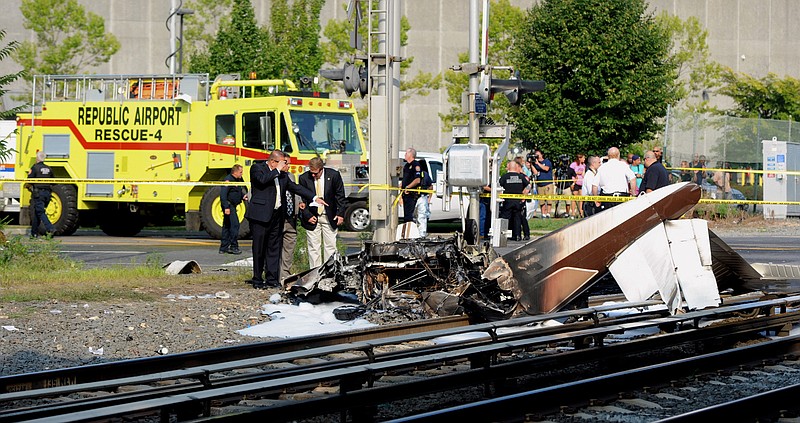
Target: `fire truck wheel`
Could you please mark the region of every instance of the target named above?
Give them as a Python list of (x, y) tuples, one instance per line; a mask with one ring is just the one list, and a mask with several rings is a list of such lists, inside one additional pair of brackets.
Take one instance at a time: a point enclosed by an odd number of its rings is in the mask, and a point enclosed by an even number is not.
[(364, 231), (369, 227), (370, 223), (369, 210), (366, 202), (360, 201), (361, 202), (356, 202), (350, 205), (345, 212), (344, 221), (345, 228), (350, 231)]
[[(51, 201), (45, 211), (48, 217), (55, 229), (55, 235), (60, 235), (64, 236), (73, 234), (78, 228), (77, 190), (75, 186), (69, 185), (53, 185)], [(45, 231), (44, 225), (40, 225), (40, 232), (42, 235)]]
[[(201, 223), (206, 232), (212, 237), (216, 239), (221, 239), (223, 219), (224, 215), (219, 197), (220, 197), (220, 187), (210, 187), (204, 194), (201, 200), (200, 209), (200, 215)], [(239, 239), (247, 238), (250, 234), (249, 222), (244, 217), (246, 209), (245, 201), (237, 206), (237, 215), (240, 221)]]

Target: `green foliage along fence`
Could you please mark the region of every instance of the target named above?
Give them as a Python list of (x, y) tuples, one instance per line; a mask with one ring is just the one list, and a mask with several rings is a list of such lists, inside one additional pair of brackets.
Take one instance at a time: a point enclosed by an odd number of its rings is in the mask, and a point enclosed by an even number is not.
[[(743, 172), (747, 170), (763, 170), (762, 140), (770, 140), (776, 137), (778, 141), (800, 142), (800, 122), (745, 118), (686, 112), (677, 112), (668, 114), (661, 143), (665, 146), (665, 159), (672, 168), (686, 167), (681, 165), (684, 161), (690, 166), (696, 158), (705, 157), (706, 168), (720, 168), (724, 166), (741, 171), (730, 174), (732, 183), (743, 188), (742, 190), (749, 200), (761, 198), (761, 190), (756, 188), (762, 185), (762, 175), (757, 172)], [(791, 172), (799, 169), (786, 169)]]

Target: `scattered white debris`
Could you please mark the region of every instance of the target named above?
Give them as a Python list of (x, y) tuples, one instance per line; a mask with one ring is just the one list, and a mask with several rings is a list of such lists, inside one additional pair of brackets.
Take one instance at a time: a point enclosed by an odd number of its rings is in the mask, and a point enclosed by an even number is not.
[(164, 266), (167, 274), (174, 275), (182, 274), (201, 273), (201, 269), (198, 263), (193, 260), (185, 261), (177, 260), (179, 261), (174, 261)]
[(158, 351), (157, 349), (158, 354), (163, 355), (165, 355), (169, 353), (169, 352), (168, 348), (163, 346), (164, 345), (160, 345)]
[(50, 313), (53, 314), (61, 314), (62, 312), (62, 311), (57, 309), (54, 309), (50, 310)]
[(314, 305), (307, 303), (302, 303), (298, 305), (282, 304), (265, 304), (262, 308), (262, 313), (270, 316), (272, 320), (267, 322), (241, 329), (238, 333), (244, 335), (258, 337), (290, 338), (346, 331), (362, 328), (378, 326), (363, 319), (357, 319), (349, 321), (339, 321), (333, 314), (334, 309), (345, 304), (337, 302)]
[(281, 301), (282, 297), (280, 294), (276, 293), (272, 295), (271, 295), (269, 299), (270, 303), (274, 304), (278, 304)]
[(90, 346), (88, 349), (90, 353), (94, 354), (95, 355), (102, 355), (104, 354), (104, 350), (103, 347), (98, 348), (96, 349)]
[(2, 328), (8, 331), (19, 331), (19, 329), (12, 325), (5, 325), (7, 326), (2, 326)]
[(164, 297), (172, 301), (179, 300), (205, 299), (225, 299), (230, 298), (230, 294), (224, 291), (220, 291), (213, 294), (203, 294), (199, 295), (183, 294), (169, 294)]

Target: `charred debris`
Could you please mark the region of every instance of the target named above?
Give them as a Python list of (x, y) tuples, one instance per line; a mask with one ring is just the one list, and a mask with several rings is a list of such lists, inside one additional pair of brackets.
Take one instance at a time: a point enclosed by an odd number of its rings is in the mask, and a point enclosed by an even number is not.
[(365, 242), (362, 252), (345, 257), (335, 254), (321, 266), (290, 277), (285, 284), (288, 294), (296, 301), (306, 301), (314, 304), (332, 301), (341, 301), (353, 304), (342, 308), (335, 314), (342, 320), (350, 319), (370, 310), (389, 310), (403, 314), (410, 318), (426, 318), (467, 314), (475, 321), (493, 321), (512, 317), (518, 311), (518, 303), (509, 288), (510, 272), (491, 264), (499, 255), (487, 244), (476, 246), (466, 245), (460, 235), (450, 237), (407, 239), (389, 243)]

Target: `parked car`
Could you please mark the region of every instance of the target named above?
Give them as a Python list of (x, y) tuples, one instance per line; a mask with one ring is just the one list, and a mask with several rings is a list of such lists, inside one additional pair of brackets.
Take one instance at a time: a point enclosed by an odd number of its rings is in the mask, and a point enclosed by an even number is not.
[[(701, 187), (705, 198), (722, 199), (722, 195), (720, 194), (717, 186), (708, 182), (703, 179)], [(740, 191), (732, 187), (731, 191), (731, 195), (733, 200), (739, 200), (743, 201), (747, 200), (744, 194)], [(748, 206), (745, 204), (736, 204), (736, 208), (744, 209)]]
[[(436, 195), (432, 193), (432, 200), (430, 206), (431, 216), (428, 221), (447, 221), (460, 220), (461, 216), (458, 193), (454, 193), (448, 200), (450, 204), (450, 211), (444, 211), (443, 206), (445, 199), (436, 197)], [(429, 152), (421, 152), (417, 151), (417, 160), (423, 160), (427, 163), (434, 186), (435, 187), (439, 172), (443, 170), (443, 156), (441, 153)], [(465, 213), (470, 199), (466, 193), (463, 198), (465, 209)], [(405, 151), (400, 152), (400, 158), (404, 159)], [(402, 216), (402, 206), (399, 210), (400, 216)]]

